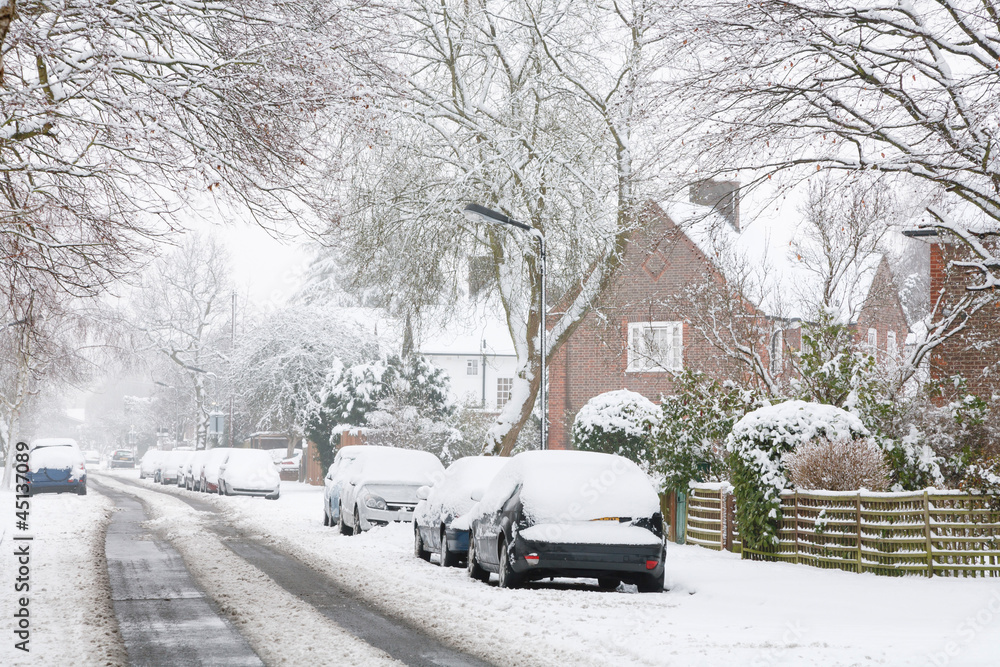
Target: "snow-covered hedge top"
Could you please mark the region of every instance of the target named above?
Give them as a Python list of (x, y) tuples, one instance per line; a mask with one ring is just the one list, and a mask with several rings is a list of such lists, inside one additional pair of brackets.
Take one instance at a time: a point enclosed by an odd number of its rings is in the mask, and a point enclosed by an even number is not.
[(415, 510), (416, 518), (421, 525), (431, 525), (447, 521), (451, 518), (459, 516), (469, 511), (473, 505), (472, 494), (477, 490), (484, 493), (498, 473), (509, 463), (510, 459), (505, 457), (481, 456), (463, 457), (456, 461), (445, 470), (443, 478), (435, 482), (426, 500), (421, 502)]
[(521, 485), (520, 497), (525, 515), (535, 523), (560, 523), (591, 520), (609, 517), (649, 517), (659, 511), (659, 499), (648, 477), (636, 464), (621, 456), (593, 452), (548, 450), (524, 452), (513, 457), (497, 476), (484, 495), (477, 510), (477, 518), (495, 512), (510, 498), (517, 486)]
[(603, 393), (590, 399), (580, 410), (575, 418), (574, 427), (576, 431), (589, 432), (598, 427), (606, 432), (619, 431), (631, 436), (641, 437), (647, 434), (649, 426), (659, 421), (661, 414), (660, 408), (645, 397), (638, 393), (623, 389)]
[(858, 417), (836, 406), (793, 400), (774, 405), (762, 407), (747, 414), (735, 424), (727, 441), (728, 451), (734, 451), (735, 442), (747, 441), (769, 442), (791, 448), (825, 434), (827, 438), (867, 436), (868, 432)]

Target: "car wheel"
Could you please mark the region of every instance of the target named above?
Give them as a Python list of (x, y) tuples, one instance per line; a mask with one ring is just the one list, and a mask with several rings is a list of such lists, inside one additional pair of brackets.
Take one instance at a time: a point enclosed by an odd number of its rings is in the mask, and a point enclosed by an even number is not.
[(87, 489), (86, 485), (79, 485), (77, 488), (77, 493), (82, 496), (87, 494)]
[(477, 559), (475, 551), (475, 542), (470, 530), (470, 536), (469, 547), (467, 557), (467, 570), (470, 577), (478, 581), (485, 582), (489, 581), (489, 572), (480, 566)]
[(324, 506), (323, 517), (323, 526), (328, 528), (331, 524), (331, 521), (329, 513), (325, 502)]
[(414, 523), (414, 552), (415, 556), (423, 560), (428, 561), (430, 560), (430, 552), (424, 548), (424, 544), (416, 523)]
[(364, 532), (361, 525), (358, 506), (356, 505), (353, 513), (354, 519), (354, 531), (357, 533)]
[(439, 552), (439, 564), (443, 567), (455, 567), (458, 563), (458, 555), (449, 551), (446, 532), (442, 527)]
[(621, 581), (617, 578), (611, 577), (598, 577), (598, 585), (601, 590), (608, 591), (613, 591), (617, 589)]
[(276, 492), (276, 493), (265, 496), (265, 499), (272, 500), (278, 500), (280, 495), (280, 492)]
[(505, 538), (501, 537), (501, 543), (499, 557), (499, 587), (511, 589), (519, 586), (521, 582), (521, 576), (514, 572), (512, 568), (512, 561), (514, 555)]
[(665, 570), (658, 575), (647, 575), (645, 576), (637, 582), (637, 590), (641, 593), (660, 593), (664, 591), (665, 577)]
[(342, 505), (339, 508), (338, 528), (340, 533), (344, 535), (352, 535), (354, 531), (351, 527), (347, 526), (344, 519), (345, 515)]

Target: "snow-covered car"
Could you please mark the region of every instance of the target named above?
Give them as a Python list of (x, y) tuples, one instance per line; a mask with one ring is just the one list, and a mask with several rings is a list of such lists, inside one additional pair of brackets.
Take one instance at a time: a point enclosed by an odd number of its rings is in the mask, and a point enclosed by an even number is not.
[(663, 592), (666, 550), (659, 498), (647, 475), (634, 463), (618, 455), (578, 451), (531, 451), (516, 455), (493, 481), (469, 516), (471, 532), (468, 560), (469, 576), (486, 582), (491, 571), (498, 574), (501, 588), (513, 588), (526, 581), (552, 577), (596, 578), (601, 589), (614, 589), (622, 582), (636, 585), (640, 592)]
[(197, 452), (195, 451), (188, 451), (179, 461), (178, 466), (177, 485), (186, 488), (187, 484), (187, 477), (190, 467), (191, 462)]
[(148, 477), (154, 478), (160, 464), (160, 460), (168, 453), (161, 450), (151, 449), (146, 451), (140, 460), (139, 471), (139, 475), (140, 479), (144, 479)]
[(324, 526), (340, 526), (340, 498), (343, 486), (347, 484), (349, 471), (354, 461), (362, 452), (375, 448), (374, 446), (360, 445), (355, 445), (340, 448), (324, 479)]
[(201, 481), (203, 477), (203, 467), (208, 454), (207, 450), (197, 450), (193, 454), (186, 462), (185, 466), (183, 486), (188, 490), (195, 491), (201, 491)]
[(193, 451), (190, 449), (177, 449), (164, 453), (166, 454), (159, 462), (155, 478), (157, 482), (166, 485), (178, 483), (180, 476), (180, 468), (182, 464)]
[(110, 461), (110, 468), (114, 469), (119, 468), (135, 468), (135, 456), (131, 449), (119, 449), (114, 452)]
[(27, 479), (29, 495), (51, 492), (58, 493), (72, 491), (85, 496), (87, 491), (85, 457), (74, 440), (67, 438), (47, 438), (32, 441), (29, 446), (29, 454)]
[(221, 493), (219, 486), (219, 472), (220, 468), (226, 461), (233, 448), (225, 447), (208, 449), (201, 473), (201, 482), (200, 486), (203, 491), (209, 493)]
[(457, 565), (467, 554), (469, 534), (467, 529), (460, 530), (452, 528), (452, 520), (468, 512), (475, 503), (473, 495), (481, 496), (497, 474), (511, 459), (504, 457), (475, 456), (462, 458), (454, 462), (445, 470), (444, 477), (436, 482), (431, 488), (423, 487), (418, 489), (419, 502), (414, 511), (414, 551), (416, 556), (429, 561), (431, 552), (437, 552), (440, 557), (439, 564), (446, 567)]
[(416, 489), (432, 484), (443, 475), (444, 469), (438, 458), (429, 452), (387, 447), (370, 447), (356, 456), (350, 468), (347, 484), (343, 485), (339, 502), (338, 525), (342, 533), (349, 534), (367, 530), (376, 525), (386, 525), (391, 522), (407, 522), (412, 520), (413, 511), (418, 501)]
[(84, 451), (85, 464), (89, 467), (95, 467), (99, 466), (101, 459), (101, 455), (99, 451), (91, 449)]
[(223, 495), (241, 495), (262, 496), (268, 499), (277, 500), (280, 494), (280, 478), (269, 453), (265, 450), (251, 449), (238, 449), (234, 448), (219, 469), (218, 484), (220, 491)]

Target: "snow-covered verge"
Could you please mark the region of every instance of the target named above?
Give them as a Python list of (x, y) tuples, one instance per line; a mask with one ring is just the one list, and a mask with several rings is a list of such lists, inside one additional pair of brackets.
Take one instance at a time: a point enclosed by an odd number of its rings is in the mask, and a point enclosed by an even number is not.
[(669, 545), (667, 560), (667, 592), (659, 595), (598, 591), (595, 584), (561, 580), (511, 592), (470, 580), (462, 569), (443, 569), (413, 557), (410, 525), (396, 525), (348, 538), (322, 526), (322, 488), (283, 482), (281, 500), (274, 502), (248, 498), (213, 498), (229, 520), (280, 547), (293, 550), (306, 562), (324, 570), (366, 599), (448, 641), (498, 664), (566, 665), (934, 665), (995, 665), (995, 638), (1000, 631), (1000, 582), (988, 579), (894, 579), (786, 564), (743, 561), (736, 556), (695, 547)]
[[(73, 493), (43, 494), (30, 498), (29, 531), (15, 531), (15, 498), (12, 492), (0, 492), (0, 524), (2, 531), (0, 542), (0, 612), (3, 618), (0, 628), (0, 665), (125, 665), (127, 660), (112, 606), (104, 550), (104, 534), (113, 509), (111, 501), (91, 489), (86, 497)], [(15, 649), (14, 618), (18, 600), (25, 593), (14, 591), (19, 567), (14, 549), (26, 543), (30, 544), (28, 605), (30, 628), (29, 653)], [(14, 542), (15, 536), (31, 535), (33, 540)]]
[[(355, 638), (324, 617), (311, 606), (287, 592), (260, 571), (230, 551), (204, 524), (206, 517), (181, 501), (163, 494), (136, 488), (102, 476), (102, 483), (141, 498), (153, 516), (145, 525), (160, 532), (178, 550), (195, 580), (234, 623), (266, 665), (340, 665), (389, 666), (400, 664), (381, 651)], [(138, 477), (130, 471), (121, 476)]]

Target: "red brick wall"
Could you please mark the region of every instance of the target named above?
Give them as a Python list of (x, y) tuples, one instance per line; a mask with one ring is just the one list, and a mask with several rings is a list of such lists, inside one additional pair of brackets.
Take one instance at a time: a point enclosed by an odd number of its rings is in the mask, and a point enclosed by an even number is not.
[(905, 351), (905, 343), (909, 330), (904, 311), (900, 302), (898, 289), (887, 261), (883, 258), (878, 267), (867, 297), (857, 319), (856, 338), (859, 342), (866, 342), (869, 328), (874, 328), (877, 332), (876, 361), (882, 362), (888, 358), (887, 333), (893, 330), (896, 334), (897, 352), (895, 362), (900, 361)]
[[(931, 377), (938, 379), (960, 374), (965, 378), (971, 391), (985, 398), (1000, 392), (1000, 295), (996, 295), (991, 303), (970, 318), (966, 330), (942, 344), (930, 356)], [(931, 297), (932, 308), (940, 293), (944, 292), (938, 312), (944, 312), (966, 293), (966, 288), (979, 282), (979, 276), (976, 271), (950, 266), (951, 261), (969, 259), (970, 254), (963, 246), (953, 243), (935, 243), (930, 248)]]
[[(682, 321), (685, 314), (666, 304), (669, 296), (682, 294), (687, 287), (721, 278), (702, 253), (656, 206), (648, 212), (650, 225), (635, 235), (629, 246), (615, 282), (600, 302), (600, 317), (592, 311), (554, 357), (549, 366), (549, 447), (555, 449), (570, 449), (572, 424), (579, 409), (591, 398), (601, 393), (624, 388), (637, 392), (656, 402), (664, 395), (674, 392), (672, 374), (668, 372), (627, 372), (627, 335), (629, 322)], [(684, 323), (682, 336), (684, 367), (703, 371), (715, 377), (727, 377), (740, 372), (703, 339), (689, 323)]]

